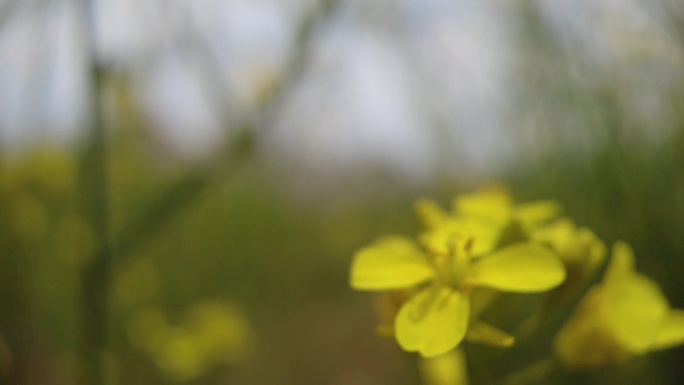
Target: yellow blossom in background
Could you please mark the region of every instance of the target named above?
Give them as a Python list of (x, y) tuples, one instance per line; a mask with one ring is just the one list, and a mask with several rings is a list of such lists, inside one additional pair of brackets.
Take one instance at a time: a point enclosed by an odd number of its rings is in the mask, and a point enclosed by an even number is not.
[(219, 365), (238, 361), (250, 353), (253, 336), (252, 329), (242, 313), (233, 307), (219, 301), (203, 301), (192, 306), (186, 314), (185, 321), (178, 325), (172, 325), (161, 310), (153, 308), (141, 310), (130, 320), (128, 327), (129, 338), (133, 344), (151, 356), (161, 370), (171, 379), (183, 381), (193, 379), (203, 375)]
[(671, 309), (657, 284), (645, 276), (635, 271), (632, 249), (625, 242), (619, 242), (614, 245), (612, 259), (602, 282), (590, 290), (581, 302), (574, 314), (555, 338), (554, 349), (561, 362), (569, 369), (584, 369), (620, 363), (634, 356), (684, 343), (684, 310)]
[(520, 226), (527, 231), (557, 216), (561, 211), (561, 206), (556, 202), (551, 200), (537, 201), (520, 204), (516, 204), (506, 189), (488, 189), (477, 193), (460, 195), (453, 201), (453, 211), (459, 215), (479, 218), (483, 221), (487, 221), (502, 228), (514, 223)]
[(447, 352), (457, 346), (471, 331), (483, 341), (499, 336), (512, 344), (512, 337), (478, 320), (471, 320), (471, 292), (476, 287), (487, 287), (506, 292), (542, 292), (557, 286), (565, 279), (565, 270), (555, 255), (548, 249), (538, 244), (528, 243), (517, 243), (498, 250), (476, 260), (472, 258), (473, 238), (454, 237), (448, 241), (446, 253), (424, 251), (410, 239), (399, 236), (388, 236), (361, 250), (356, 254), (351, 268), (350, 285), (357, 290), (375, 291), (413, 289), (413, 294), (401, 307), (394, 321), (394, 330), (397, 341), (404, 350), (417, 352), (426, 357), (436, 356)]
[(67, 151), (61, 148), (45, 147), (36, 150), (30, 158), (20, 159), (13, 159), (0, 166), (0, 193), (15, 194), (30, 185), (36, 190), (50, 197), (57, 199), (65, 199), (73, 193), (76, 186), (78, 172), (77, 159)]
[(567, 280), (548, 297), (546, 311), (561, 304), (587, 282), (604, 262), (607, 252), (606, 246), (589, 228), (579, 227), (571, 220), (567, 218), (560, 218), (548, 224), (536, 228), (530, 232), (530, 238), (534, 241), (548, 245), (558, 254), (567, 271)]
[(561, 210), (560, 205), (553, 201), (539, 201), (516, 205), (508, 192), (503, 189), (487, 189), (476, 193), (460, 195), (454, 199), (451, 213), (445, 212), (436, 202), (426, 199), (419, 201), (416, 206), (417, 213), (426, 230), (420, 236), (421, 241), (427, 248), (445, 252), (448, 241), (454, 234), (475, 239), (473, 247), (473, 256), (479, 256), (488, 253), (497, 247), (505, 244), (528, 240), (529, 232), (557, 216)]
[(576, 226), (573, 221), (567, 218), (561, 218), (545, 226), (538, 228), (531, 232), (531, 238), (535, 241), (541, 242), (547, 244), (557, 252), (568, 271), (568, 279), (565, 284), (568, 285), (582, 281), (592, 274), (604, 261), (606, 253), (606, 246), (590, 229)]

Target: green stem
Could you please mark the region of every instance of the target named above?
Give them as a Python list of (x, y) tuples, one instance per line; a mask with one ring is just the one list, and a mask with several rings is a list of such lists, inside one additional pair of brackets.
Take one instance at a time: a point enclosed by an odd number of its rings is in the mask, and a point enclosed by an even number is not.
[[(115, 235), (111, 247), (117, 251), (117, 257), (123, 260), (159, 233), (167, 223), (177, 216), (180, 212), (209, 188), (219, 181), (237, 173), (252, 157), (260, 140), (258, 134), (265, 133), (279, 112), (282, 104), (305, 71), (317, 25), (331, 16), (338, 5), (339, 1), (326, 0), (313, 8), (301, 24), (297, 34), (294, 46), (281, 75), (282, 80), (263, 101), (257, 110), (238, 118), (236, 134), (229, 137), (229, 144), (225, 150), (205, 163), (190, 170), (183, 176), (163, 190), (158, 196), (152, 199), (145, 209), (138, 213)], [(220, 99), (218, 105), (225, 105), (229, 103), (222, 91), (215, 89), (210, 95)], [(203, 68), (208, 73), (218, 75), (216, 69), (212, 68), (211, 63), (204, 63)], [(217, 82), (208, 82), (210, 87), (219, 87)], [(234, 118), (225, 117), (226, 122)]]
[(469, 382), (464, 352), (462, 346), (442, 355), (430, 358), (419, 357), (418, 362), (423, 385), (468, 385)]
[(101, 385), (108, 383), (105, 362), (107, 356), (109, 321), (109, 303), (113, 258), (109, 237), (109, 207), (107, 153), (105, 124), (101, 102), (104, 84), (104, 70), (96, 58), (94, 4), (94, 0), (85, 0), (82, 5), (83, 11), (84, 33), (87, 39), (86, 52), (90, 61), (89, 66), (91, 101), (92, 105), (89, 126), (90, 131), (88, 146), (83, 158), (82, 177), (83, 210), (92, 223), (101, 246), (83, 268), (80, 274), (81, 318), (81, 328), (80, 353), (85, 361), (84, 384)]

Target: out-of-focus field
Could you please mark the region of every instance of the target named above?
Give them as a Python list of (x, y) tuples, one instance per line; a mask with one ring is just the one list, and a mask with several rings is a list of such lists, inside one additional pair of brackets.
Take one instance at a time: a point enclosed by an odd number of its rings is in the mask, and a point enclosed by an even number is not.
[[(504, 62), (518, 73), (507, 109), (507, 136), (515, 139), (513, 161), (484, 166), (460, 157), (463, 152), (479, 152), (478, 144), (459, 139), (493, 135), (470, 126), (444, 141), (450, 127), (468, 120), (449, 121), (449, 103), (465, 105), (475, 91), (450, 99), (414, 97), (413, 102), (440, 105), (434, 116), (424, 110), (421, 132), (435, 140), (433, 167), (426, 174), (408, 176), (391, 168), (392, 161), (357, 163), (346, 169), (319, 167), (316, 137), (344, 133), (321, 130), (329, 121), (310, 117), (292, 121), (307, 124), (311, 141), (287, 151), (316, 154), (293, 162), (274, 150), (273, 143), (288, 137), (287, 127), (276, 129), (288, 110), (284, 107), (311, 65), (310, 43), (344, 20), (389, 30), (405, 19), (375, 11), (365, 18), (353, 12), (362, 6), (356, 3), (303, 18), (281, 79), (264, 75), (258, 100), (241, 104), (213, 95), (227, 106), (226, 140), (200, 156), (186, 156), (170, 146), (154, 120), (145, 115), (134, 76), (114, 65), (98, 67), (95, 91), (106, 101), (101, 120), (86, 120), (107, 133), (100, 143), (89, 125), (76, 140), (66, 144), (50, 138), (19, 145), (4, 142), (0, 154), (0, 384), (40, 385), (88, 383), (90, 367), (98, 362), (110, 384), (135, 385), (172, 384), (411, 385), (420, 383), (414, 360), (391, 340), (378, 337), (372, 296), (349, 289), (349, 266), (355, 251), (385, 234), (414, 234), (418, 228), (412, 206), (419, 197), (432, 197), (447, 207), (455, 195), (491, 185), (506, 186), (517, 200), (556, 199), (579, 225), (590, 227), (607, 245), (623, 238), (634, 247), (639, 270), (658, 282), (673, 307), (684, 308), (684, 78), (680, 67), (662, 63), (681, 60), (681, 33), (647, 53), (614, 60), (625, 65), (616, 72), (597, 70), (577, 52), (549, 36), (543, 6), (523, 5), (494, 9), (512, 14), (521, 37), (518, 60)], [(684, 379), (684, 347), (636, 358), (624, 366), (577, 374), (555, 373), (549, 384), (680, 384)], [(525, 346), (514, 356), (495, 349), (465, 344), (476, 384), (492, 382), (549, 350), (550, 340), (541, 338)], [(643, 91), (657, 96), (659, 116), (636, 113), (634, 107), (654, 100), (637, 98), (642, 83), (656, 88)], [(90, 335), (106, 332), (106, 350), (100, 360), (87, 356)], [(680, 7), (672, 6), (673, 31), (681, 31), (684, 25)], [(639, 81), (659, 77), (660, 64), (670, 69), (666, 81)], [(397, 143), (391, 130), (384, 132), (388, 148)], [(88, 269), (96, 271), (94, 280), (83, 277)], [(109, 265), (97, 264), (106, 253)], [(105, 315), (99, 325), (91, 315)], [(411, 165), (412, 154), (400, 162)], [(330, 119), (343, 119), (344, 110)], [(381, 140), (377, 152), (386, 154)]]

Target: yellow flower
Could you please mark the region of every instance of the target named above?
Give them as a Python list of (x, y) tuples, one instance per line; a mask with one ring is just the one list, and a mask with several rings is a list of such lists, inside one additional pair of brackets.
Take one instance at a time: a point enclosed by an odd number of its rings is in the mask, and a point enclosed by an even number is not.
[(555, 351), (561, 362), (570, 369), (583, 369), (620, 363), (636, 355), (670, 347), (684, 343), (684, 310), (671, 309), (657, 284), (634, 269), (634, 257), (631, 249), (625, 242), (619, 242), (614, 245), (612, 259), (602, 282), (590, 290), (579, 305), (575, 313), (557, 335), (554, 345)]
[(535, 241), (541, 242), (549, 245), (557, 252), (565, 266), (568, 268), (569, 275), (576, 275), (579, 280), (589, 275), (599, 267), (605, 258), (606, 252), (606, 247), (602, 241), (589, 229), (584, 227), (578, 228), (571, 219), (562, 218), (546, 226), (536, 229), (531, 232), (531, 238)]
[(507, 191), (502, 189), (488, 189), (472, 194), (467, 194), (456, 197), (453, 203), (452, 213), (448, 214), (435, 202), (425, 199), (418, 202), (416, 206), (417, 213), (426, 229), (420, 236), (421, 242), (429, 248), (442, 252), (446, 252), (446, 246), (450, 238), (457, 234), (475, 239), (472, 251), (474, 256), (485, 255), (501, 245), (528, 240), (530, 231), (558, 215), (561, 210), (560, 206), (554, 201), (539, 201), (516, 205)]
[(452, 238), (448, 243), (445, 253), (431, 251), (426, 253), (410, 239), (398, 236), (390, 236), (362, 249), (356, 254), (351, 268), (350, 283), (354, 289), (372, 291), (415, 289), (414, 293), (401, 307), (394, 321), (394, 332), (398, 343), (404, 350), (417, 352), (426, 357), (436, 356), (447, 352), (455, 347), (466, 337), (466, 333), (472, 333), (475, 340), (503, 339), (502, 345), (512, 344), (512, 338), (482, 322), (471, 322), (471, 290), (476, 287), (486, 287), (509, 292), (541, 292), (557, 286), (565, 279), (565, 271), (561, 263), (551, 251), (539, 244), (521, 243), (511, 245), (476, 260), (472, 259), (472, 238)]
[(530, 202), (516, 205), (508, 192), (502, 189), (489, 189), (473, 194), (462, 195), (456, 198), (454, 202), (454, 212), (461, 215), (481, 218), (483, 220), (496, 224), (502, 228), (514, 222), (523, 227), (523, 230), (529, 230), (551, 219), (559, 214), (561, 210), (560, 206), (557, 202), (549, 200)]
[(535, 228), (530, 233), (530, 237), (533, 241), (540, 242), (549, 246), (558, 254), (567, 271), (567, 279), (554, 293), (550, 300), (557, 304), (569, 294), (588, 280), (605, 259), (606, 253), (606, 246), (590, 229), (576, 226), (573, 221), (567, 218), (561, 218), (547, 225)]

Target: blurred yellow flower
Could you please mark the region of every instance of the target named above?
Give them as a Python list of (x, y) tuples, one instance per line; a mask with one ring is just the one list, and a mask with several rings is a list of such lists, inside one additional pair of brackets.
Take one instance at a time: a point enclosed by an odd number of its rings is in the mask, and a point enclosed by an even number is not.
[(604, 261), (607, 253), (606, 246), (590, 229), (583, 227), (577, 227), (573, 221), (567, 218), (561, 218), (548, 224), (536, 228), (529, 233), (532, 240), (549, 246), (558, 254), (567, 271), (567, 279), (561, 286), (556, 289), (548, 299), (547, 306), (559, 306), (567, 298), (589, 280)]
[(426, 253), (410, 239), (399, 236), (388, 236), (357, 252), (351, 267), (350, 284), (354, 289), (372, 291), (411, 289), (415, 290), (408, 300), (402, 305), (394, 321), (394, 332), (398, 343), (404, 350), (417, 352), (426, 357), (436, 356), (447, 352), (455, 347), (469, 334), (473, 334), (474, 339), (485, 341), (500, 339), (500, 345), (511, 345), (513, 338), (480, 321), (471, 322), (471, 302), (470, 295), (473, 288), (480, 286), (508, 292), (542, 292), (558, 286), (565, 278), (565, 269), (553, 252), (541, 245), (532, 243), (521, 243), (513, 244), (475, 260), (472, 257), (473, 238), (451, 237), (447, 242), (445, 253), (432, 249)]
[(417, 213), (426, 230), (420, 236), (421, 242), (429, 249), (445, 252), (449, 239), (455, 234), (466, 237), (473, 237), (475, 241), (472, 248), (472, 255), (479, 256), (488, 253), (497, 247), (510, 243), (528, 240), (530, 231), (556, 217), (561, 211), (560, 205), (554, 201), (538, 201), (515, 205), (510, 195), (506, 190), (498, 188), (483, 190), (477, 193), (460, 195), (454, 199), (451, 213), (445, 212), (436, 202), (426, 199), (420, 200), (416, 206)]
[(184, 381), (193, 379), (203, 375), (219, 365), (238, 361), (250, 353), (253, 336), (253, 330), (242, 313), (228, 304), (215, 300), (196, 303), (189, 309), (185, 322), (180, 325), (173, 325), (169, 323), (165, 314), (156, 308), (148, 308), (140, 311), (129, 321), (128, 332), (130, 341), (139, 348), (148, 353), (167, 376), (174, 380)]
[(575, 313), (561, 330), (555, 340), (554, 349), (561, 362), (569, 369), (583, 369), (620, 363), (636, 355), (670, 347), (684, 343), (684, 311), (670, 308), (658, 285), (647, 277), (635, 271), (632, 249), (625, 242), (619, 242), (614, 245), (612, 259), (602, 282), (591, 289), (583, 299)]

